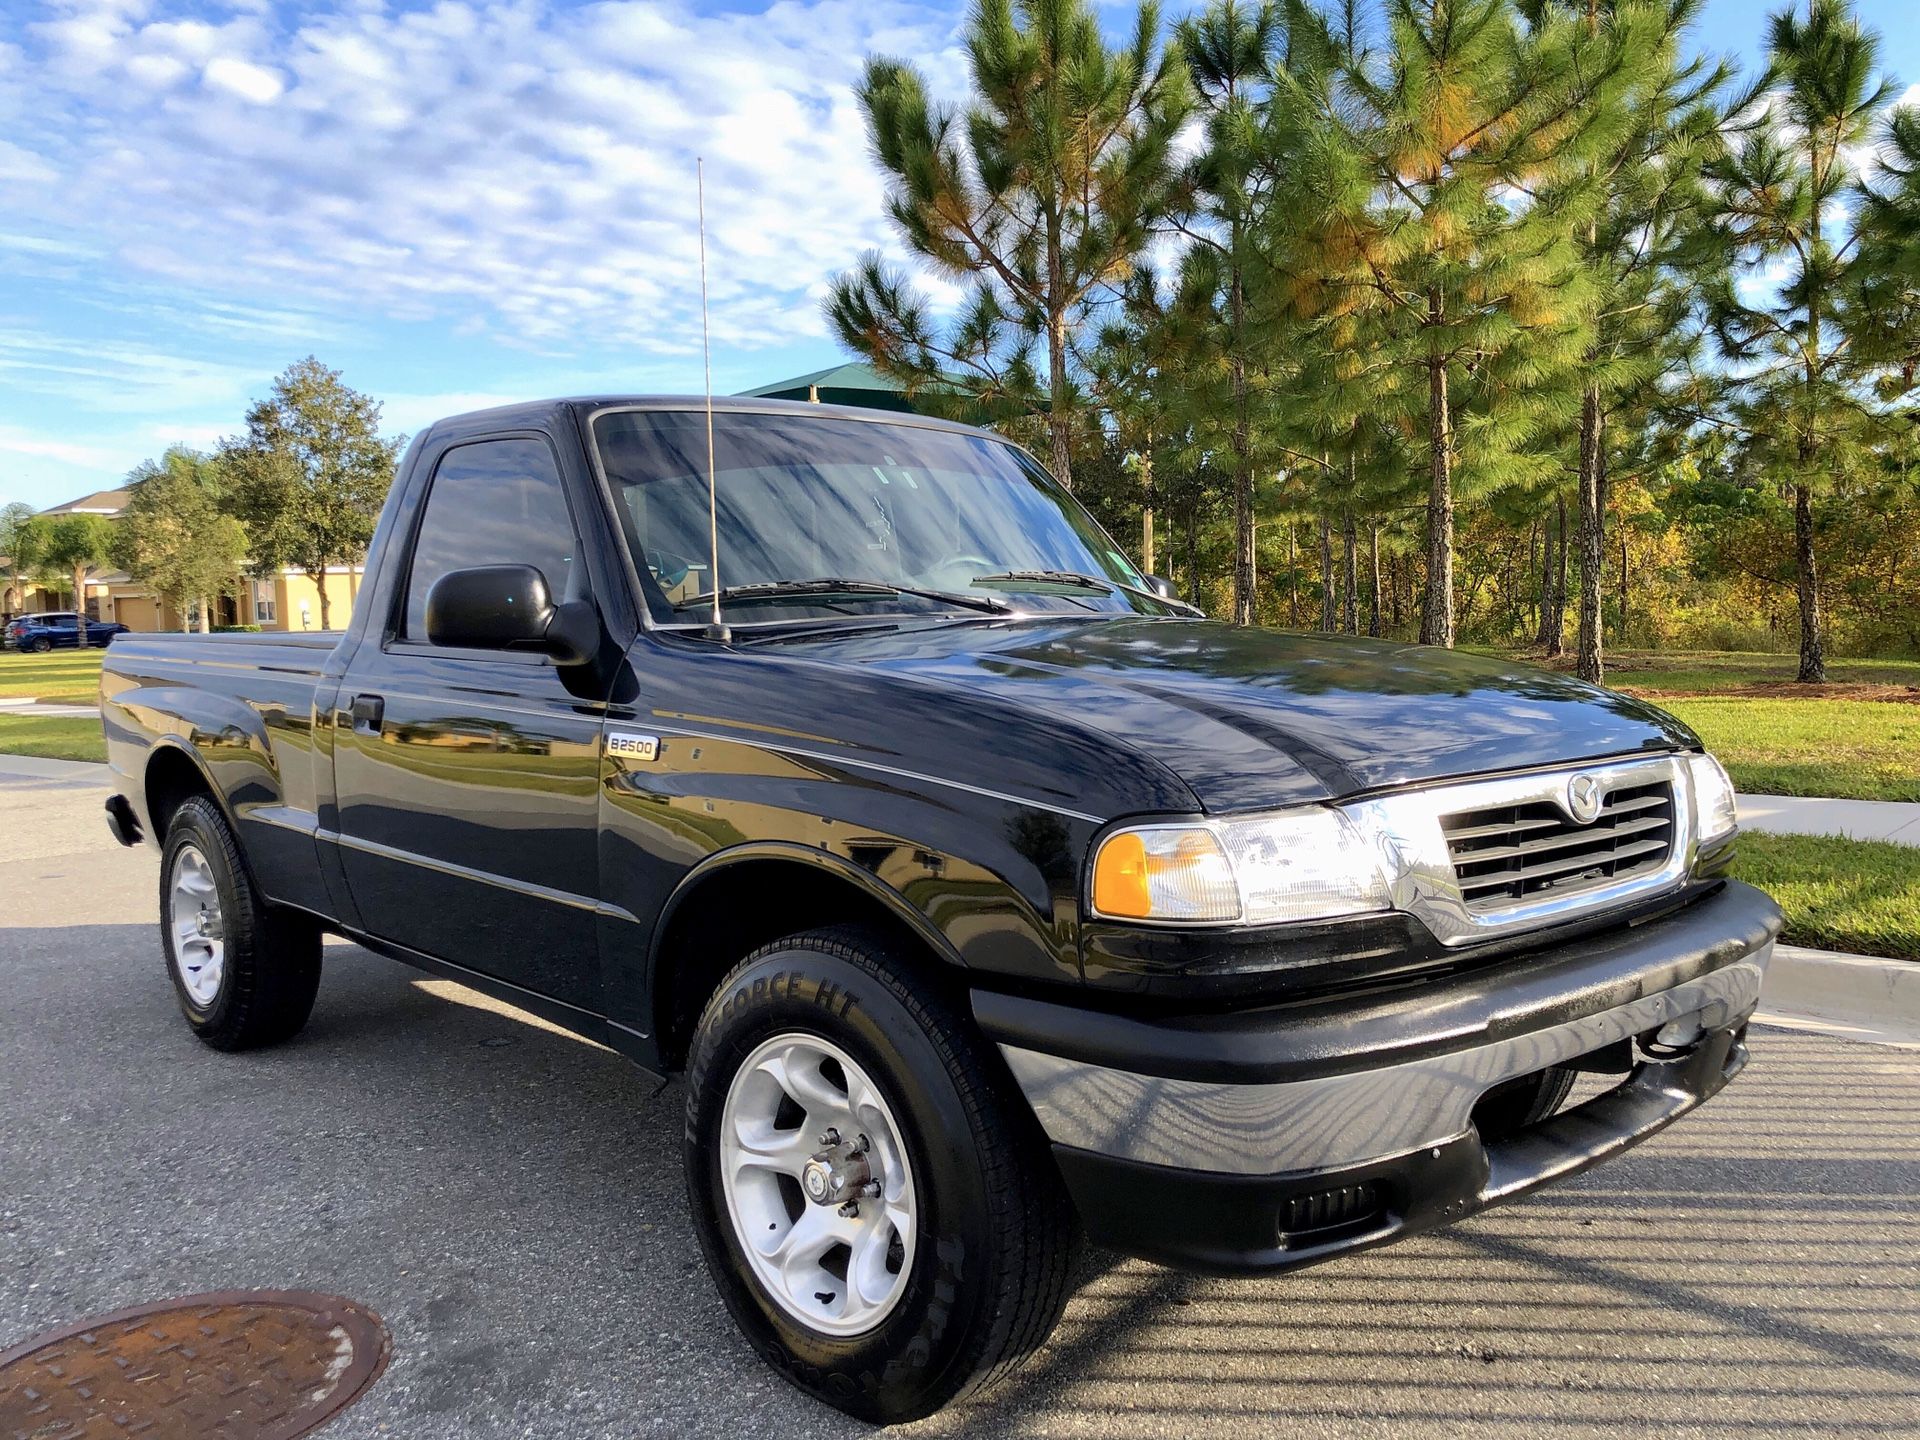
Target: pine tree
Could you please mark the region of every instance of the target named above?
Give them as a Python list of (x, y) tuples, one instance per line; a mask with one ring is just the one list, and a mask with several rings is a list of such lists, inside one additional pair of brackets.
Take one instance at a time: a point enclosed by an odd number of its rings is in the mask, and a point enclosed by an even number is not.
[[(1420, 639), (1449, 647), (1454, 641), (1454, 519), (1463, 481), (1466, 499), (1538, 476), (1551, 462), (1534, 444), (1543, 421), (1570, 406), (1573, 366), (1584, 351), (1592, 289), (1574, 238), (1590, 214), (1592, 157), (1616, 138), (1623, 82), (1620, 53), (1559, 16), (1524, 28), (1507, 0), (1388, 0), (1384, 53), (1354, 48), (1351, 5), (1340, 30), (1330, 33), (1331, 65), (1298, 67), (1288, 79), (1302, 140), (1285, 209), (1295, 229), (1302, 304), (1324, 321), (1323, 341), (1338, 353), (1370, 327), (1375, 340), (1373, 367), (1397, 407), (1421, 402), (1426, 440), (1426, 581)], [(1410, 373), (1420, 380), (1420, 400), (1403, 381)]]
[[(1845, 232), (1844, 200), (1858, 182), (1852, 151), (1868, 137), (1891, 92), (1890, 82), (1876, 73), (1879, 38), (1859, 23), (1846, 0), (1807, 0), (1805, 20), (1792, 8), (1770, 18), (1768, 94), (1739, 146), (1707, 167), (1719, 201), (1718, 233), (1741, 271), (1718, 282), (1709, 300), (1714, 331), (1736, 379), (1736, 415), (1762, 472), (1787, 489), (1793, 501), (1795, 569), (1800, 638), (1798, 681), (1817, 684), (1826, 680), (1825, 643), (1814, 511), (1815, 496), (1833, 489), (1858, 438), (1861, 413), (1855, 388), (1858, 360), (1842, 343), (1837, 313), (1861, 259)], [(1762, 288), (1758, 296), (1740, 286), (1743, 278)], [(1785, 271), (1776, 284), (1772, 266)]]
[(1699, 264), (1707, 195), (1700, 183), (1701, 165), (1715, 150), (1722, 117), (1710, 100), (1729, 80), (1728, 70), (1682, 54), (1681, 44), (1703, 0), (1526, 0), (1522, 8), (1536, 26), (1556, 15), (1585, 29), (1591, 41), (1609, 41), (1629, 83), (1619, 99), (1625, 122), (1590, 158), (1596, 211), (1577, 237), (1596, 292), (1593, 334), (1581, 368), (1584, 377), (1575, 458), (1579, 592), (1577, 670), (1581, 677), (1598, 683), (1604, 672), (1602, 621), (1608, 496), (1608, 422), (1617, 409), (1670, 371), (1696, 336), (1685, 320), (1694, 268)]
[(1265, 127), (1271, 57), (1282, 34), (1282, 13), (1268, 0), (1214, 0), (1204, 11), (1181, 22), (1177, 34), (1204, 125), (1204, 142), (1184, 173), (1188, 203), (1181, 227), (1195, 245), (1210, 253), (1219, 283), (1217, 341), (1227, 376), (1226, 403), (1218, 419), (1234, 502), (1233, 624), (1255, 624), (1257, 573), (1255, 535), (1252, 368), (1255, 330), (1249, 325), (1249, 275), (1263, 263), (1255, 251), (1258, 221), (1275, 189), (1275, 156)]
[[(960, 314), (942, 335), (921, 295), (874, 254), (834, 282), (824, 307), (841, 342), (914, 392), (945, 385), (999, 409), (1045, 407), (1053, 473), (1071, 487), (1073, 438), (1079, 417), (1071, 349), (1090, 307), (1123, 280), (1174, 198), (1174, 143), (1190, 107), (1184, 71), (1161, 43), (1158, 7), (1143, 2), (1127, 45), (1109, 48), (1090, 0), (977, 0), (964, 37), (974, 95), (964, 111), (933, 103), (922, 73), (905, 60), (870, 57), (859, 92), (873, 149), (888, 182), (888, 212), (910, 251), (968, 289)], [(1031, 352), (1036, 341), (1046, 348), (1047, 372), (1043, 401)]]

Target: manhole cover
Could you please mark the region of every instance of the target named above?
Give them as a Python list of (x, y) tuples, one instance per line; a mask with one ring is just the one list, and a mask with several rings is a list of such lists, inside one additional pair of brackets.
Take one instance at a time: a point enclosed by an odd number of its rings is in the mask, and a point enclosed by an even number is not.
[(192, 1296), (129, 1309), (41, 1335), (0, 1354), (0, 1440), (71, 1440), (139, 1436), (146, 1440), (288, 1440), (311, 1432), (361, 1396), (385, 1368), (390, 1339), (377, 1314), (339, 1297), (293, 1292), (253, 1291)]

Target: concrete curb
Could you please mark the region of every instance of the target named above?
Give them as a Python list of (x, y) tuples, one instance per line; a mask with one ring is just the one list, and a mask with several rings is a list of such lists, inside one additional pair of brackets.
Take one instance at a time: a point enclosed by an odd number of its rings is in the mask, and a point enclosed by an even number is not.
[(1757, 1019), (1762, 1023), (1819, 1031), (1841, 1037), (1920, 1051), (1920, 963), (1778, 945), (1767, 975)]

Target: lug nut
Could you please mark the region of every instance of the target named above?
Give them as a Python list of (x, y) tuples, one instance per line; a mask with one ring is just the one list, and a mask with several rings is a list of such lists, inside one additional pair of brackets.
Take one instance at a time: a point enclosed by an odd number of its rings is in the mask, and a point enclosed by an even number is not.
[(836, 1147), (842, 1142), (837, 1128), (829, 1127), (820, 1138), (820, 1145), (829, 1148)]
[(858, 1204), (852, 1200), (848, 1200), (839, 1207), (838, 1211), (839, 1217), (850, 1219), (858, 1217), (859, 1211)]

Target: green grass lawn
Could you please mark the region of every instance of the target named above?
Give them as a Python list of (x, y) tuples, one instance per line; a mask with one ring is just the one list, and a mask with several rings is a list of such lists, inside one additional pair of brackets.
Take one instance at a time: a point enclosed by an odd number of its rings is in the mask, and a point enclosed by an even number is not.
[[(1606, 683), (1666, 709), (1690, 724), (1727, 767), (1738, 788), (1749, 793), (1920, 802), (1920, 660), (1836, 660), (1829, 663), (1829, 683), (1814, 688), (1794, 684), (1797, 657), (1791, 654), (1621, 651), (1607, 656)], [(1541, 663), (1537, 653), (1507, 652), (1525, 663)], [(1554, 668), (1570, 669), (1570, 657)]]
[[(1606, 654), (1606, 683), (1612, 687), (1698, 693), (1752, 685), (1792, 685), (1798, 664), (1797, 655), (1744, 652), (1662, 652), (1626, 650)], [(1830, 685), (1920, 686), (1920, 661), (1836, 659), (1827, 663)]]
[(0, 651), (0, 697), (28, 697), (55, 703), (93, 704), (97, 702), (101, 664), (106, 652), (103, 648), (84, 651), (54, 651), (43, 654), (24, 654), (17, 651)]
[[(55, 651), (44, 654), (23, 654), (16, 651), (0, 651), (0, 697), (25, 697), (53, 703), (97, 704), (99, 675), (104, 649), (83, 651)], [(64, 759), (102, 761), (106, 758), (99, 720), (91, 717), (14, 716), (0, 708), (0, 752)]]
[(1771, 893), (1786, 912), (1785, 942), (1826, 949), (1920, 961), (1920, 847), (1822, 837), (1744, 833), (1739, 839), (1735, 875)]
[(9, 716), (0, 711), (0, 752), (61, 759), (105, 762), (106, 755), (100, 720), (88, 717)]
[(1694, 728), (1708, 747), (1727, 767), (1738, 789), (1749, 793), (1920, 802), (1920, 705), (1836, 699), (1678, 698), (1661, 696), (1653, 700)]

